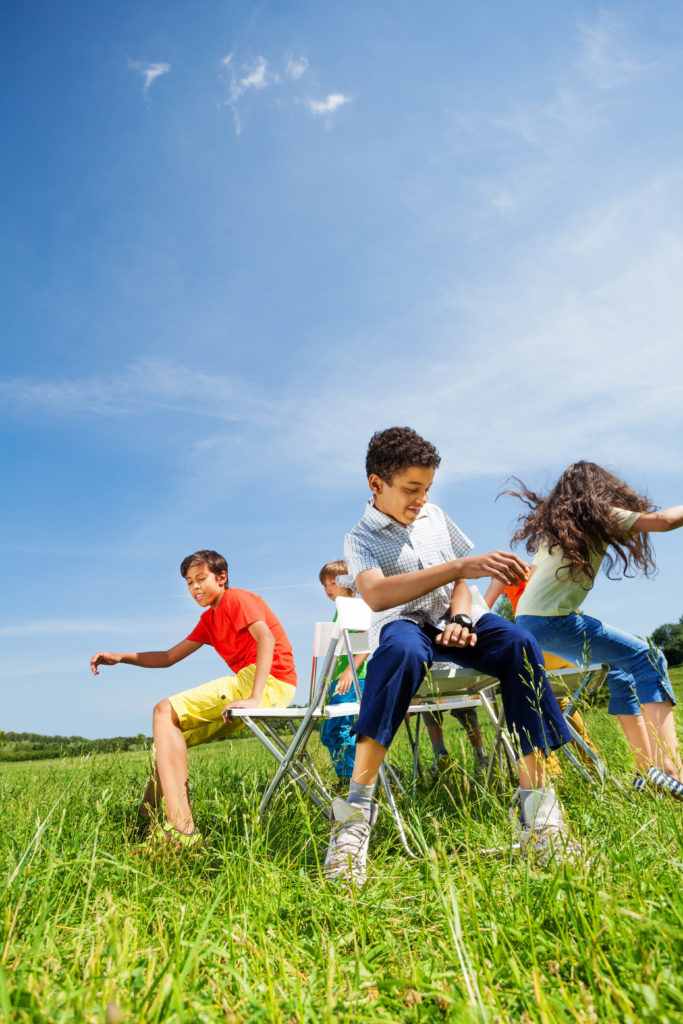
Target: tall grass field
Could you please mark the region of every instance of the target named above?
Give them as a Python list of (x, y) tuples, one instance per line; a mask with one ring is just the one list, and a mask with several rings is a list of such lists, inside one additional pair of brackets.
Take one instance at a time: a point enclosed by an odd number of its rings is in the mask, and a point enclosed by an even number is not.
[[(423, 850), (418, 862), (404, 856), (386, 807), (372, 834), (367, 885), (355, 895), (320, 878), (329, 827), (324, 817), (289, 784), (262, 822), (256, 809), (274, 764), (254, 739), (213, 744), (190, 752), (192, 800), (205, 842), (200, 850), (145, 853), (135, 813), (149, 766), (149, 754), (126, 753), (1, 766), (0, 1020), (36, 1024), (40, 1022), (341, 1022), (625, 1022), (679, 1024), (683, 1018), (683, 804), (651, 793), (624, 796), (611, 785), (590, 787), (567, 762), (557, 784), (574, 830), (586, 849), (586, 860), (576, 867), (531, 867), (509, 850), (514, 836), (508, 813), (509, 793), (475, 793), (467, 781), (472, 757), (457, 723), (447, 720), (447, 745), (462, 758), (464, 773), (453, 773), (434, 787), (424, 780), (401, 805)], [(612, 771), (628, 786), (632, 777), (627, 748), (613, 720), (595, 709), (584, 715)], [(409, 748), (402, 736), (390, 753), (394, 762), (409, 771)], [(683, 699), (683, 669), (672, 672), (679, 697)], [(313, 743), (315, 760), (326, 771), (326, 753)], [(480, 855), (481, 848), (501, 848), (499, 853)]]

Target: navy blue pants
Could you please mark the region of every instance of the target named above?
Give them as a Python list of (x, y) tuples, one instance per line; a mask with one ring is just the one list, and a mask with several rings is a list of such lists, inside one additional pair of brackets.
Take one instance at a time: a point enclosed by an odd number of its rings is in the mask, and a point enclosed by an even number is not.
[(434, 643), (439, 631), (429, 624), (421, 627), (407, 620), (389, 622), (381, 629), (379, 645), (369, 661), (359, 717), (353, 732), (360, 736), (367, 736), (388, 749), (408, 710), (410, 702), (432, 661), (450, 662), (497, 677), (501, 684), (501, 696), (507, 724), (514, 745), (524, 756), (535, 750), (550, 751), (571, 740), (561, 712), (546, 679), (541, 649), (531, 634), (497, 615), (485, 614), (476, 623), (477, 641), (475, 647), (457, 648), (445, 647)]

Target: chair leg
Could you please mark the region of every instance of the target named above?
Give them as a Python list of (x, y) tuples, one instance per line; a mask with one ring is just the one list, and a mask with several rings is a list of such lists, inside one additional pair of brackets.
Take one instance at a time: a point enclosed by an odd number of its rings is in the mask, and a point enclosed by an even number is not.
[(498, 756), (502, 756), (502, 750), (506, 754), (510, 771), (516, 776), (516, 758), (515, 753), (505, 728), (505, 719), (503, 707), (499, 712), (483, 689), (479, 695), (485, 710), (496, 731), (492, 751), (487, 769), (486, 782), (487, 787), (491, 785), (494, 765)]
[[(588, 745), (580, 734), (569, 721), (565, 722), (573, 740), (594, 763), (601, 781), (608, 779), (619, 789), (622, 794), (627, 795), (626, 791), (619, 781), (615, 778), (609, 770), (606, 764), (592, 748)], [(584, 777), (588, 777), (590, 782), (594, 783), (584, 768), (577, 761), (575, 765)], [(568, 751), (566, 745), (563, 748), (564, 753), (570, 760), (575, 759), (573, 754)]]
[[(302, 770), (313, 777), (320, 788), (323, 792), (327, 792), (325, 785), (306, 747), (304, 747), (299, 756), (298, 762), (300, 763)], [(281, 748), (284, 756), (288, 750), (287, 746), (279, 735), (268, 721), (264, 719), (263, 724), (263, 729)], [(296, 733), (296, 728), (290, 719), (289, 725), (294, 735)]]
[[(331, 800), (330, 794), (324, 789), (320, 787), (301, 762), (298, 752), (301, 747), (301, 742), (296, 745), (292, 744), (284, 755), (278, 747), (250, 717), (245, 715), (243, 719), (252, 732), (279, 763), (278, 769), (260, 803), (259, 814), (263, 816), (280, 784), (287, 773), (302, 791), (319, 809), (326, 810)], [(306, 730), (300, 729), (298, 736), (300, 741), (304, 741), (304, 747), (312, 728)]]
[(406, 853), (411, 859), (418, 860), (419, 858), (412, 850), (408, 842), (404, 825), (392, 792), (384, 764), (379, 770), (379, 777), (381, 782), (403, 847)]

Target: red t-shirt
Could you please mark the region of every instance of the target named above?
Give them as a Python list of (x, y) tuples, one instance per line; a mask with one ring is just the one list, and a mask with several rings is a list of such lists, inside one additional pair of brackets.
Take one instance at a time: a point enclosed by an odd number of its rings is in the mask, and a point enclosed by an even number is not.
[(261, 597), (246, 590), (227, 588), (216, 610), (209, 608), (203, 613), (197, 625), (187, 638), (194, 642), (211, 645), (235, 673), (241, 669), (256, 662), (257, 644), (247, 627), (256, 621), (264, 621), (275, 637), (275, 646), (270, 674), (280, 681), (296, 685), (296, 675), (291, 646), (282, 625)]

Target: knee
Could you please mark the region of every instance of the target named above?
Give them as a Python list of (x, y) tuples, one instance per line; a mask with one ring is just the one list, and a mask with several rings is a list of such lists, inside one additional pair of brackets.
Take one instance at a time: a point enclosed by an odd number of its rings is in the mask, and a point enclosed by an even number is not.
[(397, 665), (401, 665), (412, 671), (424, 671), (425, 665), (431, 660), (429, 650), (425, 647), (421, 637), (410, 637), (397, 642), (391, 643), (389, 650), (392, 658)]
[(168, 698), (165, 698), (157, 703), (154, 707), (153, 712), (153, 729), (159, 728), (165, 723), (170, 723), (174, 725), (180, 725), (177, 716)]
[(544, 656), (539, 643), (532, 633), (522, 627), (517, 627), (509, 635), (509, 649), (503, 652), (503, 660), (508, 662), (514, 666), (515, 672), (527, 678), (530, 672), (533, 677), (537, 678), (544, 673)]

